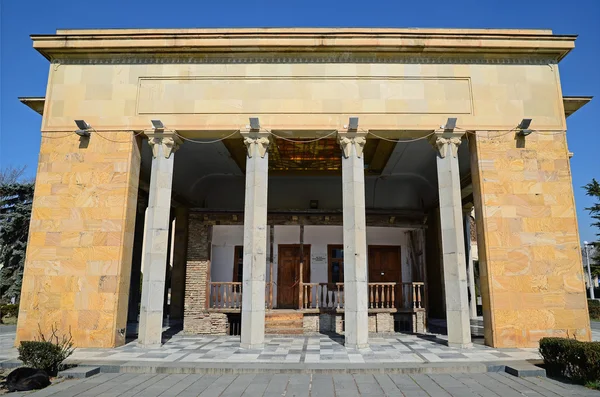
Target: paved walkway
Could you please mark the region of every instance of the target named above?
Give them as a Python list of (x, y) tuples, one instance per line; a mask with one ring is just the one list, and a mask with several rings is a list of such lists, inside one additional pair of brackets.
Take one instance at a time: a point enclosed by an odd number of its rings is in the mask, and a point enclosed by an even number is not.
[(581, 386), (565, 384), (554, 380), (543, 378), (518, 378), (502, 373), (482, 374), (393, 375), (288, 375), (278, 374), (272, 375), (260, 374), (211, 376), (205, 375), (102, 374), (83, 380), (66, 380), (34, 393), (15, 393), (10, 396), (53, 397), (82, 396), (122, 397), (129, 396), (153, 397), (158, 396), (180, 397), (211, 396), (247, 396), (251, 397), (266, 396), (302, 396), (327, 397), (341, 396), (345, 397), (362, 396), (449, 396), (464, 397), (487, 396), (503, 397), (542, 396), (562, 397), (569, 396), (599, 396), (600, 392), (592, 391)]

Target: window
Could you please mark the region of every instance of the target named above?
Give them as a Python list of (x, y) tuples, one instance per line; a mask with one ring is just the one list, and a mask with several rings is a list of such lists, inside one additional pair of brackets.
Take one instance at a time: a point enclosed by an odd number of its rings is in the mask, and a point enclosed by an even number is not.
[(343, 272), (343, 245), (328, 245), (328, 257), (329, 269), (328, 267), (329, 281), (331, 283), (341, 283), (344, 281)]
[(242, 282), (243, 278), (243, 246), (236, 246), (234, 252), (234, 260), (233, 273), (232, 282)]

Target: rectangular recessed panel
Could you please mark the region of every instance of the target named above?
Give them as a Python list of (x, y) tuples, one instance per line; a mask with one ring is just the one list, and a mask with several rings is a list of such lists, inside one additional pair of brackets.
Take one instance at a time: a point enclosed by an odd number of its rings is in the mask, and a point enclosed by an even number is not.
[(307, 113), (324, 114), (472, 114), (472, 96), (469, 78), (444, 78), (440, 77), (424, 78), (397, 77), (196, 77), (183, 78), (140, 78), (139, 85), (137, 107), (138, 114), (299, 114)]

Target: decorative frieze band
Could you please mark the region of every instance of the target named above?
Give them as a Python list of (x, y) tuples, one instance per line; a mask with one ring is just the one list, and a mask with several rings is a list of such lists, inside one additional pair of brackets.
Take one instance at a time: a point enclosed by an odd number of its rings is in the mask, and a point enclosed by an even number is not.
[(390, 56), (386, 55), (378, 56), (374, 55), (370, 56), (358, 55), (350, 53), (336, 53), (327, 55), (282, 55), (276, 54), (250, 55), (244, 54), (228, 56), (219, 56), (201, 55), (190, 57), (152, 57), (141, 55), (120, 54), (109, 57), (87, 58), (69, 58), (53, 59), (52, 64), (76, 64), (80, 65), (89, 64), (244, 64), (267, 63), (283, 64), (308, 63), (337, 63), (416, 64), (490, 64), (545, 65), (554, 64), (558, 62), (556, 58), (522, 57), (491, 58), (458, 56), (451, 57)]

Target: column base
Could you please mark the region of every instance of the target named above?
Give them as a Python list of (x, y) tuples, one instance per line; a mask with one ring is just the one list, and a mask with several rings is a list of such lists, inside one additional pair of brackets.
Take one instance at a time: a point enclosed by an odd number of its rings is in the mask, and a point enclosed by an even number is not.
[(155, 344), (154, 343), (150, 344), (145, 344), (141, 343), (138, 339), (138, 344), (141, 348), (148, 349), (156, 349), (161, 347), (162, 345), (161, 343)]
[(464, 349), (469, 349), (473, 348), (473, 343), (451, 343), (449, 342), (447, 343), (448, 347)]
[(353, 349), (358, 350), (370, 348), (368, 343), (360, 344), (351, 344), (345, 343), (344, 346), (348, 349)]
[(242, 343), (240, 346), (241, 349), (256, 350), (263, 350), (264, 348), (264, 343), (252, 344), (248, 344)]

